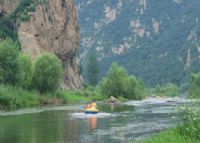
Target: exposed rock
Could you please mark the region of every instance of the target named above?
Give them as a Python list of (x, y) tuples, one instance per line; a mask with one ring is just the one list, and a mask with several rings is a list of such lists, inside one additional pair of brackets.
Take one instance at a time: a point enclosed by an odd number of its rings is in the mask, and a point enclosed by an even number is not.
[[(79, 47), (79, 41), (80, 37), (79, 26), (77, 22), (77, 15), (75, 7), (72, 0), (46, 0), (45, 2), (43, 1), (40, 5), (37, 1), (36, 10), (32, 12), (27, 13), (32, 17), (27, 21), (22, 21), (18, 20), (18, 34), (19, 40), (21, 44), (22, 51), (30, 55), (34, 58), (44, 52), (48, 52), (55, 53), (62, 61), (64, 69), (64, 81), (62, 85), (63, 88), (72, 89), (77, 89), (82, 88), (81, 78), (78, 73), (78, 69), (76, 59), (76, 54)], [(14, 6), (16, 8), (19, 3), (17, 1), (21, 0), (3, 0), (0, 4), (0, 10), (6, 8), (9, 3), (12, 5), (6, 13), (11, 13), (11, 11), (15, 11), (13, 9)]]
[(4, 12), (6, 14), (4, 15), (9, 15), (13, 12), (14, 12), (18, 5), (19, 5), (20, 1), (21, 0), (0, 0), (0, 13)]
[(111, 96), (109, 99), (108, 98), (106, 102), (109, 103), (115, 103), (119, 102), (115, 97)]

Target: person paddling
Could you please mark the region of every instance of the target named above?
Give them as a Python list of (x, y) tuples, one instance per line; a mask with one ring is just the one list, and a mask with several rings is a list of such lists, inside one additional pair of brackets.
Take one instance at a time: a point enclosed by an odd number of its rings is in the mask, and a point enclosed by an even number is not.
[(87, 114), (97, 114), (98, 112), (97, 105), (95, 101), (94, 100), (91, 104), (87, 104), (85, 107), (85, 111), (83, 111)]
[(97, 108), (97, 105), (95, 101), (94, 101), (91, 103), (91, 107), (96, 108)]
[(85, 109), (93, 108), (97, 108), (97, 105), (95, 101), (94, 100), (91, 104), (87, 104), (85, 107)]

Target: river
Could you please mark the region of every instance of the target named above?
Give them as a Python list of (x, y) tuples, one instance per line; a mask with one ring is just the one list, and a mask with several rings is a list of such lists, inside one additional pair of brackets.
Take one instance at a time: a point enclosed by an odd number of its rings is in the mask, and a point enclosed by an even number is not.
[(155, 99), (152, 98), (141, 101), (131, 101), (116, 105), (101, 103), (97, 103), (101, 112), (97, 115), (85, 115), (82, 110), (85, 104), (74, 105), (70, 105), (55, 107), (44, 107), (19, 110), (10, 112), (0, 111), (0, 143), (126, 143), (131, 141), (138, 140), (148, 137), (165, 129), (176, 125), (179, 120), (178, 117), (177, 108), (184, 103), (192, 102), (188, 100), (177, 98)]

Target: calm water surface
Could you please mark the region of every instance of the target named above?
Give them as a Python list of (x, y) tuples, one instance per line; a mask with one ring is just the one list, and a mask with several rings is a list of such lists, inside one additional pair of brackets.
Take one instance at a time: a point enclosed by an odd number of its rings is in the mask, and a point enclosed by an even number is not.
[(142, 139), (158, 132), (169, 127), (173, 126), (177, 123), (178, 119), (176, 110), (177, 106), (181, 105), (184, 101), (180, 99), (170, 100), (172, 99), (157, 100), (159, 99), (149, 99), (142, 101), (133, 101), (118, 105), (111, 105), (100, 103), (98, 103), (101, 112), (97, 115), (85, 115), (82, 111), (84, 105), (71, 105), (59, 107), (50, 107), (30, 109), (21, 110), (13, 112), (0, 112), (0, 143), (125, 143), (133, 140), (137, 140)]

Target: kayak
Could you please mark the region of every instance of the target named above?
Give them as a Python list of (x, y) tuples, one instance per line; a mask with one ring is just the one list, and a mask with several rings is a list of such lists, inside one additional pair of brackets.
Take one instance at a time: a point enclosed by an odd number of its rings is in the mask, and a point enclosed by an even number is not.
[(96, 108), (87, 108), (89, 109), (85, 109), (84, 113), (85, 111), (85, 114), (97, 114), (98, 113), (98, 109)]

